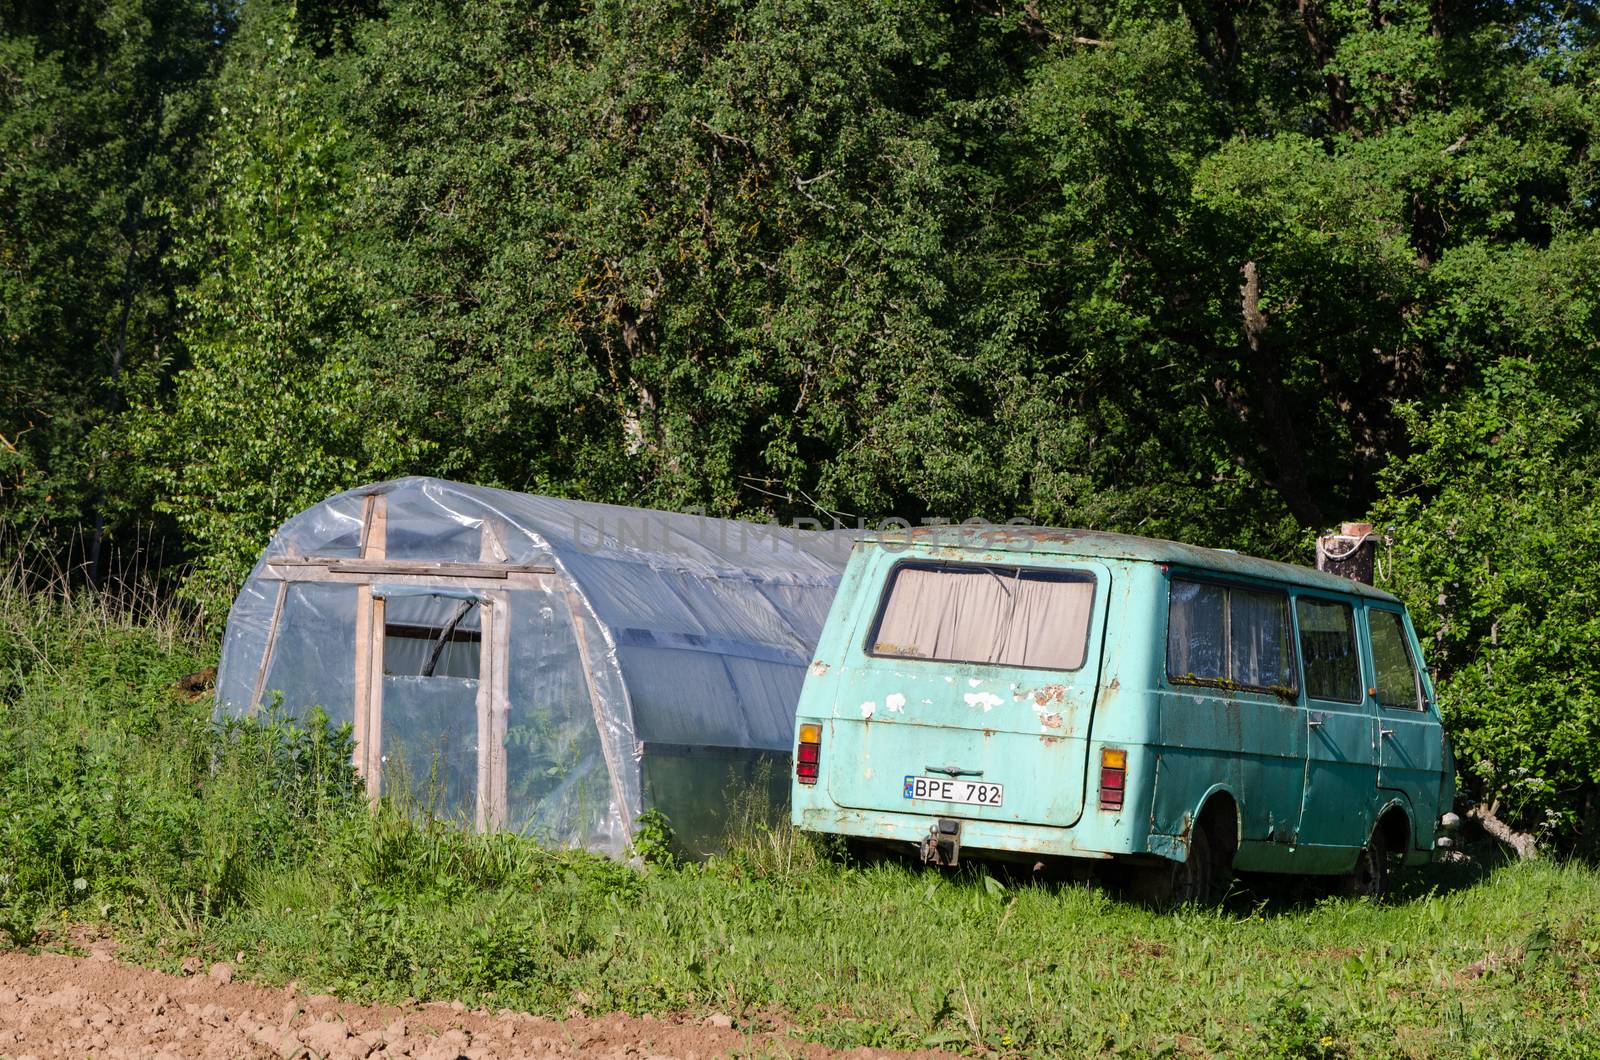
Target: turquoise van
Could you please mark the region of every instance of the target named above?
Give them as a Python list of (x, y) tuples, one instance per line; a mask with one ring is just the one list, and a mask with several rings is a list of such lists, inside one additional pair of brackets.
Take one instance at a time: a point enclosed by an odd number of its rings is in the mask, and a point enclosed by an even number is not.
[(1450, 842), (1453, 767), (1411, 619), (1396, 597), (1314, 569), (1165, 541), (1094, 532), (1024, 527), (926, 527), (864, 537), (855, 547), (803, 686), (796, 724), (791, 814), (800, 829), (899, 845), (932, 864), (955, 865), (965, 851), (993, 858), (1065, 857), (1121, 865), (1137, 893), (1157, 902), (1220, 900), (1236, 871), (1340, 877), (1349, 893), (1379, 895), (1392, 863), (1419, 864)]

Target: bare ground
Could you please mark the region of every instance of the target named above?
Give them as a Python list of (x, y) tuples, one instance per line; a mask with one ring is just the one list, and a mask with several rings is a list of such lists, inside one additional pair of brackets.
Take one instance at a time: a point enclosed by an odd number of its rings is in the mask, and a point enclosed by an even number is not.
[(353, 1004), (327, 996), (300, 997), (292, 987), (276, 989), (233, 981), (231, 967), (217, 964), (192, 976), (177, 976), (119, 962), (104, 942), (87, 958), (55, 954), (0, 953), (0, 1060), (53, 1057), (140, 1058), (274, 1058), (295, 1060), (410, 1057), (414, 1060), (454, 1060), (458, 1058), (590, 1056), (646, 1060), (651, 1057), (704, 1058), (727, 1056), (828, 1057), (932, 1056), (860, 1049), (845, 1054), (794, 1039), (771, 1025), (727, 1026), (729, 1018), (635, 1017), (622, 1014), (554, 1021), (513, 1013), (468, 1010), (458, 1002), (390, 1006)]

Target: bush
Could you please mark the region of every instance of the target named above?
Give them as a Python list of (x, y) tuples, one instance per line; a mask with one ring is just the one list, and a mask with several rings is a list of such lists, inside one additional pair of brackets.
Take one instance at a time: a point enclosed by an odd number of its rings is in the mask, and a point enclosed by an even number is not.
[(1526, 365), (1508, 364), (1493, 371), (1486, 391), (1428, 415), (1410, 412), (1420, 449), (1391, 472), (1391, 501), (1379, 517), (1391, 525), (1396, 544), (1391, 588), (1408, 600), (1436, 674), (1441, 711), (1452, 738), (1464, 795), (1518, 828), (1563, 848), (1594, 845), (1600, 813), (1600, 484), (1600, 401), (1578, 387), (1558, 388)]
[(300, 725), (270, 712), (259, 720), (213, 725), (209, 697), (192, 698), (178, 691), (177, 680), (215, 659), (215, 647), (192, 618), (172, 610), (139, 613), (124, 597), (51, 588), (28, 593), (15, 569), (0, 586), (0, 662), (4, 667), (4, 699), (0, 701), (0, 865), (0, 917), (25, 938), (46, 914), (105, 918), (117, 907), (139, 918), (154, 915), (185, 922), (215, 914), (240, 900), (252, 867), (306, 858), (331, 823), (353, 816), (364, 803), (350, 764), (350, 731), (330, 731), (320, 716)]

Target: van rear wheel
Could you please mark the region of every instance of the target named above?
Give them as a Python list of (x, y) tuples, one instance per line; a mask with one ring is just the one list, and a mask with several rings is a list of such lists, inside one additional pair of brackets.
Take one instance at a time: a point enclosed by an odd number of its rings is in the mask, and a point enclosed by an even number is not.
[(1232, 867), (1226, 853), (1215, 840), (1206, 824), (1202, 823), (1195, 826), (1191, 836), (1187, 860), (1137, 868), (1130, 879), (1130, 889), (1135, 898), (1146, 904), (1161, 908), (1190, 904), (1201, 905), (1218, 905), (1226, 896), (1232, 881)]

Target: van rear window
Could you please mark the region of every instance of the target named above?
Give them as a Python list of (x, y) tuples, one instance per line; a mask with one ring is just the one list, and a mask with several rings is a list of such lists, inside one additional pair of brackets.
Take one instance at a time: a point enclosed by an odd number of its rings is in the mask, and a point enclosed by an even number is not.
[(1170, 589), (1167, 646), (1167, 674), (1174, 681), (1212, 684), (1283, 693), (1297, 691), (1297, 677), (1287, 595), (1281, 592), (1175, 578)]
[(1074, 671), (1084, 664), (1096, 580), (1086, 571), (1034, 570), (1006, 566), (904, 563), (892, 570), (870, 641), (870, 654), (923, 659)]

